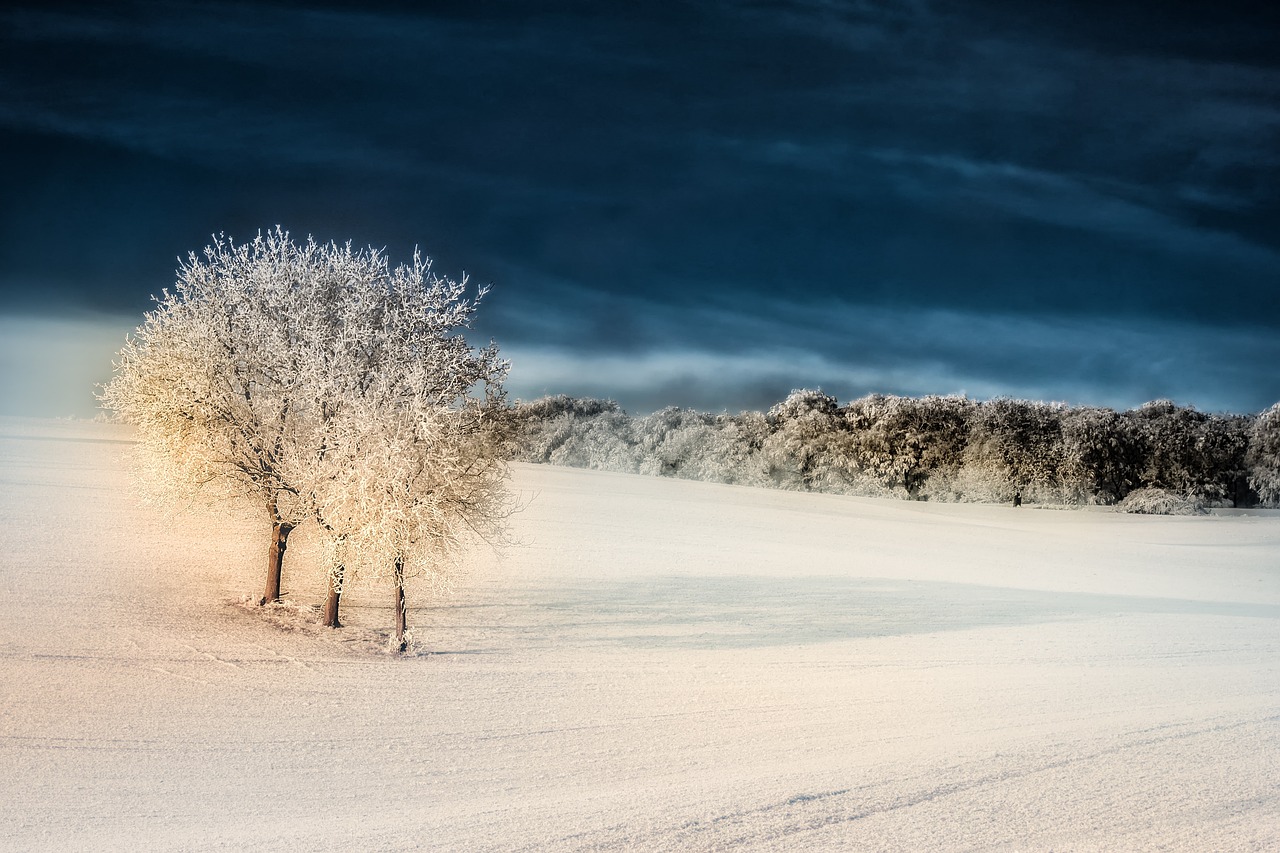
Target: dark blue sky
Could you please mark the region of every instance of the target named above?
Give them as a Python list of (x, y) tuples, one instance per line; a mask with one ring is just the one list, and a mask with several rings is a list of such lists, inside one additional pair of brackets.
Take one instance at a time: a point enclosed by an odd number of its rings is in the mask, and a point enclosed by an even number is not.
[[(638, 413), (669, 404), (731, 410), (766, 407), (796, 386), (819, 386), (847, 401), (866, 392), (1002, 394), (1124, 407), (1165, 396), (1209, 410), (1257, 411), (1280, 398), (1280, 18), (1255, 3), (814, 2), (295, 4), (198, 3), (6, 4), (0, 7), (0, 354), (0, 413), (59, 414), (88, 400), (81, 374), (104, 377), (111, 348), (173, 276), (176, 257), (205, 246), (214, 231), (244, 240), (278, 223), (298, 235), (384, 246), (399, 260), (420, 244), (442, 273), (495, 284), (481, 324), (512, 358), (511, 391), (524, 398), (559, 392), (613, 397)], [(77, 386), (65, 399), (36, 393), (62, 383)]]

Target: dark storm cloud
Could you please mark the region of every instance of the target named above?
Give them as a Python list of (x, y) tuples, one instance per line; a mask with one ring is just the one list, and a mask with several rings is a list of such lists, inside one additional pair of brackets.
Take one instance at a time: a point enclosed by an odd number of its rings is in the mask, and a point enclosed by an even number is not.
[(622, 398), (636, 407), (674, 403), (740, 408), (799, 385), (826, 384), (847, 393), (1012, 393), (1128, 405), (1166, 395), (1208, 406), (1255, 408), (1280, 395), (1267, 361), (1280, 328), (1280, 84), (1274, 15), (1221, 4), (1198, 11), (1163, 4), (875, 2), (809, 2), (649, 4), (556, 3), (365, 4), (150, 4), (12, 6), (0, 12), (0, 136), (9, 168), (0, 173), (0, 309), (29, 312), (53, 306), (133, 313), (171, 279), (175, 259), (222, 230), (242, 239), (279, 222), (295, 233), (386, 246), (400, 259), (421, 243), (443, 272), (497, 283), (483, 327), (548, 377), (571, 375), (554, 366), (584, 358), (574, 386)]
[[(893, 169), (900, 192), (923, 202), (963, 205), (980, 210), (983, 215), (1011, 216), (1069, 229), (1091, 232), (1122, 242), (1131, 241), (1177, 255), (1196, 255), (1246, 268), (1269, 272), (1276, 270), (1280, 254), (1235, 234), (1185, 222), (1161, 209), (1160, 200), (1142, 201), (1143, 187), (1093, 182), (1089, 178), (1050, 173), (1005, 163), (977, 162), (950, 156), (914, 155), (885, 151), (872, 154)], [(1178, 187), (1178, 198), (1209, 203), (1206, 197)], [(1231, 204), (1230, 200), (1218, 200), (1216, 205)]]

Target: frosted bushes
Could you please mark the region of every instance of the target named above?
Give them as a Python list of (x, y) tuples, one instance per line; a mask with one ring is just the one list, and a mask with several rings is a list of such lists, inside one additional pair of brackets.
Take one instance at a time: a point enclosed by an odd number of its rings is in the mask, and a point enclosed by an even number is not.
[(564, 415), (555, 422), (555, 428), (545, 444), (545, 452), (549, 463), (565, 466), (634, 473), (640, 472), (642, 454), (637, 450), (631, 421), (622, 412), (606, 412), (594, 417), (583, 417), (573, 414)]
[(743, 431), (732, 417), (700, 414), (691, 410), (668, 408), (637, 421), (637, 433), (642, 437), (638, 447), (643, 455), (639, 470), (643, 473), (714, 482), (762, 485), (766, 482), (764, 469), (760, 459), (751, 452), (753, 440), (749, 430)]
[(574, 467), (751, 485), (765, 485), (768, 480), (759, 447), (768, 429), (759, 413), (740, 416), (712, 415), (671, 408), (643, 418), (630, 418), (611, 401), (578, 400), (558, 396), (515, 405), (513, 414), (520, 436), (514, 459)]
[(1250, 482), (1273, 503), (1280, 499), (1280, 406), (1262, 418), (1205, 414), (1161, 400), (1128, 412), (999, 398), (981, 403), (961, 397), (907, 398), (873, 394), (843, 406), (820, 390), (800, 389), (765, 413), (711, 415), (672, 407), (642, 418), (630, 418), (612, 402), (553, 398), (516, 405), (522, 459), (622, 471), (797, 490), (947, 501), (1009, 502), (1018, 491), (1025, 502), (1057, 505), (1114, 504), (1138, 488), (1156, 488), (1222, 505), (1250, 503)]
[(520, 437), (514, 458), (523, 461), (628, 472), (636, 472), (636, 455), (633, 451), (632, 420), (622, 413), (616, 402), (590, 399), (577, 399), (560, 395), (517, 404), (512, 411), (513, 421)]

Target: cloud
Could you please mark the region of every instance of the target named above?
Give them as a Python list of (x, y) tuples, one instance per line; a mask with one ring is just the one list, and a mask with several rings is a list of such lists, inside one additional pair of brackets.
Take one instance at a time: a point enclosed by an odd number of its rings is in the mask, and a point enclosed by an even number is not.
[(0, 12), (10, 29), (7, 45), (17, 60), (0, 64), (0, 126), (100, 141), (156, 156), (241, 171), (246, 164), (283, 170), (323, 166), (377, 173), (431, 173), (412, 156), (416, 142), (430, 136), (433, 118), (416, 102), (405, 104), (402, 88), (424, 56), (429, 57), (450, 39), (447, 22), (387, 13), (340, 12), (278, 6), (210, 3), (172, 7), (150, 3), (139, 9), (62, 11), (15, 9)]
[(1139, 241), (1176, 254), (1192, 253), (1208, 257), (1227, 256), (1250, 266), (1280, 269), (1280, 254), (1271, 249), (1248, 242), (1235, 234), (1192, 226), (1169, 214), (1117, 194), (1115, 183), (1044, 171), (1006, 162), (983, 162), (952, 155), (913, 154), (901, 151), (874, 151), (869, 156), (896, 169), (895, 180), (901, 192), (923, 201), (970, 204), (1051, 225), (1094, 232), (1114, 239)]
[[(805, 311), (790, 303), (778, 303), (768, 323), (759, 318), (710, 308), (684, 317), (685, 339), (623, 350), (518, 340), (502, 347), (513, 363), (509, 390), (524, 400), (557, 393), (615, 399), (634, 413), (675, 405), (710, 410), (767, 407), (796, 387), (819, 387), (845, 401), (875, 392), (915, 396), (959, 393), (978, 398), (1009, 396), (1126, 408), (1154, 399), (1171, 398), (1211, 411), (1258, 411), (1280, 398), (1280, 383), (1267, 366), (1280, 361), (1280, 340), (1264, 328), (1210, 328), (1170, 322), (1124, 323), (1102, 319), (1067, 319), (942, 311), (924, 311), (832, 304)], [(717, 332), (712, 340), (696, 331), (709, 328)]]
[[(1171, 398), (1207, 411), (1257, 412), (1280, 399), (1280, 383), (1270, 366), (1280, 362), (1280, 340), (1267, 330), (1247, 327), (1215, 328), (1156, 321), (1142, 323), (882, 308), (833, 303), (808, 310), (789, 302), (777, 302), (768, 320), (718, 304), (683, 312), (675, 326), (636, 316), (637, 327), (660, 330), (658, 337), (638, 336), (614, 345), (602, 338), (585, 347), (566, 332), (498, 341), (513, 364), (508, 387), (512, 396), (527, 399), (558, 393), (616, 399), (633, 414), (673, 405), (712, 411), (767, 408), (797, 387), (819, 387), (845, 401), (875, 392), (915, 396), (958, 393), (981, 399), (1000, 395), (1127, 408), (1152, 399)], [(0, 415), (92, 417), (98, 412), (94, 386), (110, 379), (112, 358), (138, 319), (106, 315), (70, 319), (0, 314)], [(544, 329), (556, 327), (554, 310), (541, 319)]]
[(1152, 396), (1179, 396), (1203, 406), (1252, 407), (1277, 389), (1265, 370), (1280, 315), (1280, 247), (1274, 226), (1280, 169), (1280, 70), (1261, 52), (1248, 62), (1143, 10), (1141, 32), (1113, 29), (1133, 9), (1100, 22), (1038, 6), (810, 0), (759, 3), (569, 4), (531, 12), (522, 4), (375, 5), (370, 12), (290, 4), (199, 3), (0, 10), (0, 131), (26, 167), (0, 175), (0, 301), (32, 311), (70, 302), (123, 311), (170, 280), (172, 260), (223, 229), (242, 238), (278, 222), (298, 233), (386, 245), (401, 257), (417, 241), (446, 267), (498, 285), (481, 319), (526, 365), (529, 393), (579, 388), (645, 405), (760, 406), (797, 385), (823, 384), (843, 396), (869, 391), (1002, 393), (1126, 404)]

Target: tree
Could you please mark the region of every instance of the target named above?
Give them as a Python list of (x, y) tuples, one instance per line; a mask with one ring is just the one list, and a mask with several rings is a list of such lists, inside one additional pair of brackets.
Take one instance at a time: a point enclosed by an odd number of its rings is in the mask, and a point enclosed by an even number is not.
[(1131, 419), (1105, 408), (1083, 407), (1067, 411), (1062, 423), (1064, 451), (1063, 486), (1074, 498), (1105, 504), (1116, 504), (1138, 485), (1140, 472), (1143, 466), (1142, 444)]
[(278, 228), (240, 246), (220, 236), (199, 256), (192, 252), (180, 266), (174, 291), (165, 290), (121, 350), (113, 379), (104, 388), (100, 400), (137, 429), (144, 478), (164, 501), (188, 492), (209, 501), (241, 497), (264, 507), (271, 527), (263, 603), (279, 600), (283, 559), (291, 531), (311, 515), (300, 485), (290, 477), (291, 461), (309, 454), (304, 440), (315, 433), (310, 422), (317, 416), (315, 396), (305, 386), (305, 357), (336, 341), (344, 299), (337, 295), (377, 279), (385, 265), (374, 253), (353, 252), (350, 246), (295, 244)]
[(1250, 419), (1241, 416), (1205, 414), (1190, 407), (1180, 407), (1167, 400), (1151, 401), (1125, 415), (1132, 419), (1142, 444), (1145, 461), (1141, 471), (1142, 484), (1149, 487), (1169, 490), (1185, 496), (1194, 496), (1213, 501), (1221, 500), (1246, 501), (1248, 476), (1245, 458), (1250, 441)]
[(361, 573), (390, 583), (395, 616), (395, 645), (403, 652), (408, 643), (404, 579), (417, 573), (438, 588), (448, 588), (448, 560), (463, 544), (476, 537), (492, 541), (502, 535), (502, 522), (514, 508), (503, 486), (507, 473), (504, 454), (497, 450), (507, 443), (508, 419), (499, 397), (486, 390), (484, 399), (471, 398), (458, 405), (431, 408), (408, 401), (391, 408), (382, 408), (383, 401), (347, 413), (335, 424), (327, 466), (332, 470), (316, 491), (318, 511), (330, 522), (332, 563), (344, 573), (331, 579), (331, 590), (340, 595), (342, 585)]
[[(104, 389), (101, 400), (137, 427), (145, 477), (163, 493), (193, 491), (203, 499), (246, 498), (265, 506), (273, 529), (263, 603), (279, 599), (282, 561), (290, 530), (306, 521), (317, 520), (332, 544), (329, 621), (335, 625), (348, 554), (358, 569), (369, 557), (375, 529), (389, 526), (395, 511), (415, 515), (409, 538), (455, 537), (451, 526), (459, 517), (474, 527), (494, 503), (475, 498), (477, 488), (498, 491), (503, 472), (499, 410), (506, 367), (494, 346), (475, 351), (463, 337), (484, 290), (472, 301), (465, 298), (466, 284), (433, 276), (429, 261), (415, 254), (412, 265), (390, 269), (382, 252), (308, 241), (298, 246), (279, 228), (241, 246), (222, 237), (180, 266), (175, 290), (164, 294), (122, 350), (114, 378)], [(338, 491), (355, 484), (362, 503), (334, 499)], [(379, 504), (382, 495), (395, 495), (400, 504)], [(465, 477), (455, 473), (458, 458), (466, 463)], [(407, 544), (392, 560), (412, 556)], [(464, 486), (443, 481), (446, 471)]]
[(844, 428), (836, 399), (818, 389), (796, 389), (787, 398), (772, 407), (766, 416), (773, 430), (761, 451), (768, 468), (769, 476), (782, 488), (813, 490), (824, 481), (832, 456), (844, 456), (839, 439)]
[(1190, 407), (1180, 407), (1170, 400), (1154, 400), (1126, 413), (1133, 423), (1135, 432), (1141, 443), (1144, 462), (1140, 472), (1141, 483), (1145, 487), (1168, 490), (1185, 495), (1191, 493), (1192, 479), (1191, 468), (1195, 466), (1196, 436), (1208, 416)]
[(1006, 398), (996, 398), (979, 406), (974, 416), (965, 453), (964, 486), (972, 496), (1005, 502), (1018, 491), (1029, 492), (1032, 499), (1042, 500), (1060, 495), (1063, 448), (1062, 422), (1065, 406)]
[(871, 395), (849, 404), (844, 410), (846, 422), (857, 437), (855, 454), (858, 466), (866, 476), (889, 490), (902, 489), (912, 500), (927, 496), (926, 487), (931, 477), (952, 478), (961, 466), (975, 404), (964, 397), (952, 396), (930, 396), (922, 398)]
[(1250, 431), (1248, 453), (1249, 484), (1258, 494), (1260, 501), (1269, 506), (1280, 506), (1280, 403), (1276, 403), (1256, 418)]
[(312, 457), (296, 457), (302, 465), (294, 474), (328, 537), (331, 569), (325, 622), (336, 628), (342, 587), (360, 573), (390, 580), (393, 588), (398, 642), (405, 645), (404, 578), (415, 573), (445, 578), (443, 561), (473, 533), (491, 539), (500, 535), (503, 521), (512, 508), (503, 489), (511, 447), (512, 422), (502, 387), (508, 368), (495, 347), (471, 348), (461, 331), (469, 328), (484, 290), (473, 301), (465, 298), (465, 284), (431, 275), (429, 262), (416, 255), (412, 266), (399, 267), (359, 296), (342, 313), (341, 349), (303, 360), (311, 372), (304, 382), (317, 393), (322, 417), (313, 420)]
[(1233, 506), (1240, 506), (1250, 502), (1247, 455), (1253, 418), (1245, 416), (1226, 414), (1212, 414), (1200, 427), (1195, 438), (1195, 453), (1189, 471), (1191, 478), (1190, 493), (1212, 502), (1228, 502)]

